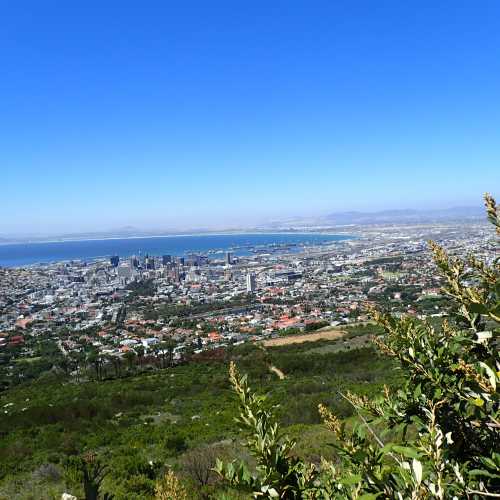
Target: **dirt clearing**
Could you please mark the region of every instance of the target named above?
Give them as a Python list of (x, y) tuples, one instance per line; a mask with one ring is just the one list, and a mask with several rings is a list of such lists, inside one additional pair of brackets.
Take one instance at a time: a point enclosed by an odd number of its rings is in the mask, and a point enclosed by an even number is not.
[(336, 328), (316, 332), (307, 334), (291, 335), (286, 337), (271, 339), (262, 342), (265, 347), (279, 346), (292, 344), (296, 343), (311, 342), (321, 340), (335, 340), (341, 338), (346, 332), (342, 330)]

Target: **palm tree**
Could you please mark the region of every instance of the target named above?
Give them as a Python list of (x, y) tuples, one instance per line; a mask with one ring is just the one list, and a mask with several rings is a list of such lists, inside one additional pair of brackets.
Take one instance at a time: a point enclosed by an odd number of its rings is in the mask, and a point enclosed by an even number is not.
[(161, 367), (166, 369), (167, 365), (167, 357), (169, 361), (167, 366), (172, 366), (173, 356), (173, 350), (177, 344), (171, 339), (163, 342), (157, 345), (156, 349), (159, 356), (161, 360)]
[(114, 362), (114, 356), (108, 355), (110, 354), (106, 354), (101, 356), (101, 363), (102, 361), (101, 367), (101, 371), (104, 372), (104, 375), (108, 375), (105, 373), (110, 371), (105, 368), (110, 365), (114, 365), (113, 360)]
[(75, 368), (77, 381), (80, 381), (80, 376), (82, 368), (82, 367), (85, 363), (85, 355), (83, 352), (77, 351), (70, 351), (69, 355)]
[(131, 371), (133, 367), (134, 362), (136, 358), (136, 354), (134, 351), (130, 350), (124, 354), (124, 357), (127, 361), (129, 370)]
[(119, 378), (121, 375), (122, 362), (119, 356), (114, 355), (110, 357), (111, 362), (113, 366), (115, 373), (115, 377)]
[(142, 366), (144, 360), (144, 356), (145, 352), (144, 346), (140, 345), (135, 348), (135, 351), (137, 355), (139, 363)]
[(86, 353), (86, 364), (91, 366), (94, 368), (97, 380), (101, 380), (101, 370), (102, 362), (100, 354), (94, 348)]
[(160, 342), (159, 344), (153, 345), (151, 349), (154, 356), (156, 358), (160, 360), (160, 368), (164, 368), (163, 351), (161, 347), (162, 344)]
[(173, 339), (169, 339), (166, 343), (166, 348), (168, 352), (169, 356), (169, 366), (172, 367), (173, 365), (173, 354), (174, 350), (177, 345), (177, 344)]

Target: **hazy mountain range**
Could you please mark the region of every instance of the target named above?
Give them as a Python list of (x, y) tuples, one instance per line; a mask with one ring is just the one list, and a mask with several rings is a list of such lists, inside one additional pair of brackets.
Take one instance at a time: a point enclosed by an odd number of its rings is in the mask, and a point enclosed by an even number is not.
[(415, 210), (411, 209), (401, 210), (387, 210), (375, 212), (344, 212), (328, 214), (325, 219), (336, 224), (367, 224), (380, 223), (403, 222), (429, 222), (447, 220), (461, 220), (476, 219), (484, 217), (484, 209), (481, 207), (453, 207), (455, 208), (428, 210)]
[(150, 230), (129, 226), (107, 231), (72, 233), (45, 235), (38, 234), (24, 235), (0, 235), (0, 244), (31, 242), (50, 241), (139, 237), (171, 235), (230, 232), (270, 231), (316, 228), (333, 228), (342, 226), (388, 224), (405, 224), (443, 222), (464, 222), (479, 221), (485, 218), (484, 209), (480, 207), (455, 207), (447, 209), (417, 210), (413, 209), (387, 210), (372, 212), (351, 211), (330, 213), (325, 215), (308, 217), (297, 216), (270, 221), (251, 227), (246, 226), (221, 228), (217, 230), (200, 227), (181, 230), (164, 229)]
[(327, 226), (334, 227), (338, 226), (355, 225), (394, 224), (399, 224), (445, 222), (478, 221), (485, 218), (484, 208), (480, 207), (452, 207), (454, 208), (428, 210), (402, 209), (387, 210), (372, 212), (351, 211), (331, 213), (323, 216), (313, 217), (295, 217), (284, 220), (277, 220), (270, 223), (270, 227), (277, 228), (303, 226), (307, 225), (316, 226)]

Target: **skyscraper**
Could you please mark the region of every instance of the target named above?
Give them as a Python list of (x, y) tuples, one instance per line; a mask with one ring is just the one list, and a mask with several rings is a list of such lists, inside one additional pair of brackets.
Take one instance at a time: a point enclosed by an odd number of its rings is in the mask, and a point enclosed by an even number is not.
[(115, 255), (110, 257), (110, 262), (113, 267), (117, 267), (119, 263), (119, 256), (117, 255)]
[(248, 293), (251, 293), (255, 291), (257, 287), (256, 284), (256, 277), (254, 273), (248, 273), (246, 276), (246, 289)]
[(226, 264), (231, 265), (232, 263), (232, 253), (228, 251), (226, 254)]

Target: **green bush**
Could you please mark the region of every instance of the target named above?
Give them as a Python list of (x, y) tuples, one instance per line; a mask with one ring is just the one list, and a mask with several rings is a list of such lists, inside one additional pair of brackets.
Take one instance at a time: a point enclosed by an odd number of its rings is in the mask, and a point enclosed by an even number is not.
[[(472, 256), (465, 261), (447, 255), (443, 248), (431, 242), (435, 262), (445, 281), (443, 292), (456, 303), (455, 314), (437, 328), (429, 321), (420, 321), (410, 317), (395, 318), (372, 309), (373, 316), (385, 333), (375, 339), (381, 353), (396, 361), (403, 375), (400, 387), (392, 391), (387, 386), (380, 397), (368, 397), (347, 391), (338, 393), (356, 412), (356, 423), (351, 426), (324, 405), (319, 406), (321, 417), (332, 434), (332, 443), (339, 461), (322, 460), (321, 466), (300, 460), (295, 453), (295, 442), (280, 429), (276, 409), (271, 405), (268, 397), (256, 395), (249, 387), (246, 376), (241, 376), (233, 363), (230, 369), (230, 380), (240, 400), (239, 424), (246, 437), (246, 443), (258, 464), (253, 471), (243, 462), (217, 463), (217, 472), (233, 487), (252, 492), (258, 498), (307, 499), (444, 498), (475, 498), (500, 497), (500, 361), (498, 341), (500, 316), (500, 260), (498, 256), (490, 265)], [(500, 216), (495, 201), (486, 194), (487, 215), (500, 236)], [(289, 360), (288, 367), (296, 371), (302, 368)]]

